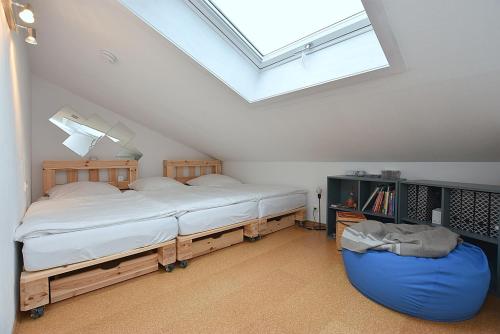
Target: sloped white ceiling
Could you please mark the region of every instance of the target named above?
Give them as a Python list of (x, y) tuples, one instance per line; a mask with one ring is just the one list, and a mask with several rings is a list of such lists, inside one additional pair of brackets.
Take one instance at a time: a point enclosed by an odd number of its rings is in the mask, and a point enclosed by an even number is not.
[[(154, 129), (210, 155), (225, 160), (366, 161), (500, 161), (500, 21), (497, 16), (500, 11), (500, 0), (448, 0), (432, 1), (410, 0), (383, 0), (386, 15), (407, 67), (402, 73), (371, 80), (351, 80), (325, 85), (257, 104), (249, 104), (115, 0), (62, 1), (54, 0), (32, 0), (36, 10), (39, 46), (31, 48), (32, 69), (34, 73), (95, 103)], [(116, 65), (105, 64), (98, 54), (98, 49), (109, 49), (120, 59)]]

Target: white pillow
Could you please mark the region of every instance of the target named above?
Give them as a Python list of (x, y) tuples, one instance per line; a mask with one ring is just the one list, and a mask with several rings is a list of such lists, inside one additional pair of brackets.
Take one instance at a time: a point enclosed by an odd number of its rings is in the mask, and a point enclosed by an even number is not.
[(209, 175), (204, 175), (190, 180), (186, 183), (192, 186), (213, 186), (213, 187), (230, 185), (241, 184), (243, 183), (238, 180), (233, 178), (225, 175), (217, 174), (207, 174)]
[(138, 191), (146, 191), (161, 190), (174, 187), (186, 187), (183, 183), (177, 181), (177, 180), (167, 177), (149, 177), (147, 178), (142, 178), (138, 179), (130, 184), (129, 183), (129, 188)]
[(61, 185), (57, 185), (51, 188), (48, 193), (50, 199), (61, 198), (72, 198), (86, 196), (90, 196), (111, 194), (115, 194), (120, 193), (120, 190), (116, 187), (109, 184), (105, 182), (97, 182), (81, 181), (79, 182), (74, 182)]

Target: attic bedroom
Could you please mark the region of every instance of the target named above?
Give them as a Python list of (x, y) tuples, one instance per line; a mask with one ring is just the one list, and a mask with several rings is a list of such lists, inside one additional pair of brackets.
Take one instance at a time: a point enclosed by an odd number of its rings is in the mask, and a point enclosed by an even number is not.
[(2, 0), (0, 19), (0, 134), (4, 155), (0, 168), (1, 199), (0, 248), (0, 334), (106, 333), (500, 333), (500, 94), (500, 20), (500, 2), (495, 0), (348, 0), (272, 1), (188, 0)]

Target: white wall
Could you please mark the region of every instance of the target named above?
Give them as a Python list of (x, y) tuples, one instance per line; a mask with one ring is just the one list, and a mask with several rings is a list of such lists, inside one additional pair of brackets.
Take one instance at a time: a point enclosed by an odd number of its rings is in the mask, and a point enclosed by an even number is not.
[(2, 188), (0, 195), (0, 253), (0, 333), (11, 333), (17, 309), (19, 266), (17, 246), (13, 239), (13, 233), (15, 228), (20, 221), (31, 199), (30, 185), (31, 123), (30, 72), (27, 54), (27, 47), (22, 38), (15, 33), (11, 33), (7, 25), (4, 13), (0, 5), (0, 141), (2, 149), (2, 159), (0, 159), (0, 184)]
[[(77, 160), (81, 158), (63, 145), (62, 142), (67, 138), (67, 134), (47, 120), (63, 106), (68, 106), (85, 117), (96, 113), (111, 124), (120, 121), (136, 133), (136, 137), (133, 141), (134, 145), (143, 153), (143, 157), (139, 160), (139, 176), (158, 176), (162, 174), (162, 160), (167, 159), (200, 159), (207, 158), (206, 155), (168, 138), (135, 122), (128, 120), (109, 110), (103, 108), (58, 86), (52, 84), (34, 75), (32, 81), (32, 103), (33, 107), (32, 128), (32, 146), (33, 150), (32, 159), (32, 192), (33, 198), (38, 198), (41, 194), (41, 188), (42, 160)], [(109, 142), (99, 143), (94, 150), (88, 155), (100, 159), (115, 159), (115, 155), (119, 150), (119, 146)]]
[(394, 169), (402, 171), (402, 177), (408, 179), (427, 179), (500, 185), (500, 162), (494, 162), (382, 162), (378, 163), (372, 162), (347, 162), (343, 163), (327, 162), (247, 162), (225, 161), (223, 167), (224, 174), (235, 177), (247, 183), (280, 184), (293, 185), (303, 187), (309, 191), (308, 200), (308, 218), (312, 219), (313, 206), (317, 206), (316, 187), (321, 186), (324, 191), (322, 198), (322, 222), (326, 222), (326, 182), (327, 176), (342, 175), (351, 170), (364, 170), (370, 173), (378, 173), (383, 169)]

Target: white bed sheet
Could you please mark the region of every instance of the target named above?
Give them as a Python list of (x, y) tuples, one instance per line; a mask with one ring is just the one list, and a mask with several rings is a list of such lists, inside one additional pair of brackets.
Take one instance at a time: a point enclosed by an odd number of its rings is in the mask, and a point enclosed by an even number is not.
[(291, 186), (275, 185), (243, 184), (231, 184), (233, 185), (217, 186), (193, 186), (193, 191), (208, 193), (212, 189), (214, 196), (224, 195), (229, 197), (234, 196), (229, 194), (245, 194), (248, 198), (252, 198), (258, 200), (259, 215), (257, 216), (260, 218), (281, 213), (282, 212), (306, 206), (306, 197), (307, 191), (303, 189)]
[(176, 217), (163, 217), (154, 219), (82, 230), (64, 233), (44, 235), (24, 240), (23, 250), (24, 266), (26, 271), (36, 271), (98, 258), (174, 239), (177, 235), (178, 229)]
[(22, 222), (16, 229), (14, 237), (15, 241), (24, 241), (29, 238), (53, 234), (68, 233), (82, 230), (100, 228), (108, 226), (172, 217), (176, 214), (175, 208), (170, 203), (152, 200), (135, 191), (128, 191), (123, 193), (108, 195), (84, 196), (80, 197), (43, 200), (31, 204), (23, 218)]
[(258, 216), (258, 203), (255, 201), (250, 201), (236, 204), (189, 212), (178, 217), (179, 235), (187, 235), (205, 231), (257, 218)]
[(266, 216), (278, 214), (282, 212), (295, 209), (306, 206), (306, 194), (290, 194), (285, 196), (265, 198), (259, 201), (259, 218), (266, 217)]

